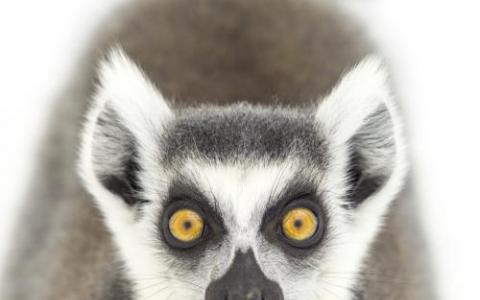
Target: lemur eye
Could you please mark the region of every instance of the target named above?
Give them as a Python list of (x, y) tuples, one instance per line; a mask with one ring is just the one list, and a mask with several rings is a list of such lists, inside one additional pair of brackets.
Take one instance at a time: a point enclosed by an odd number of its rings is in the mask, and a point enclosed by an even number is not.
[(318, 221), (317, 217), (313, 211), (307, 208), (302, 207), (298, 207), (292, 209), (286, 213), (283, 217), (282, 222), (282, 230), (284, 235), (289, 239), (295, 241), (306, 241), (314, 236), (318, 229)]
[(185, 243), (191, 243), (199, 239), (202, 235), (204, 231), (204, 220), (198, 213), (193, 210), (189, 209), (180, 209), (173, 213), (170, 218), (168, 224), (168, 228), (172, 236), (179, 241)]

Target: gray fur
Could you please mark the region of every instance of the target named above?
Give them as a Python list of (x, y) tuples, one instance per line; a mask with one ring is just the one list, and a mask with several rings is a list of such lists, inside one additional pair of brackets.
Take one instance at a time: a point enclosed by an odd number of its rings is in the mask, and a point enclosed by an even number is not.
[[(81, 122), (94, 88), (93, 80), (96, 61), (113, 42), (120, 44), (158, 86), (167, 99), (172, 99), (177, 108), (188, 112), (188, 106), (203, 104), (230, 104), (242, 101), (254, 104), (299, 106), (301, 110), (309, 109), (313, 100), (329, 92), (342, 73), (372, 50), (357, 24), (345, 21), (350, 19), (322, 1), (294, 0), (163, 0), (143, 0), (122, 9), (117, 16), (106, 23), (91, 52), (80, 64), (74, 83), (61, 97), (52, 115), (49, 132), (45, 138), (27, 205), (20, 217), (17, 232), (12, 242), (12, 254), (1, 291), (3, 300), (130, 299), (129, 286), (122, 277), (122, 267), (116, 263), (116, 251), (93, 202), (81, 186), (75, 171), (76, 153)], [(419, 299), (435, 299), (430, 288), (431, 277), (423, 255), (425, 247), (417, 228), (410, 195), (403, 193), (386, 220), (387, 226), (378, 239), (365, 266), (364, 278), (357, 292), (360, 299), (376, 300)], [(200, 150), (213, 142), (193, 135), (192, 129), (202, 136), (200, 120), (208, 120), (208, 113), (192, 119), (187, 117), (174, 122), (175, 134), (167, 135), (169, 147), (168, 158), (174, 158), (172, 151), (181, 145), (191, 145), (188, 140), (194, 138)], [(275, 128), (287, 134), (265, 142), (264, 149), (279, 151), (274, 155), (282, 155), (287, 148), (291, 151), (292, 130), (297, 122), (311, 123), (309, 118), (286, 115), (278, 109)], [(306, 131), (295, 137), (305, 150), (322, 145), (322, 139), (312, 138), (314, 131)], [(240, 143), (250, 153), (248, 140), (235, 139), (217, 153), (225, 156)], [(251, 116), (243, 118), (237, 117), (217, 134), (238, 130)], [(256, 125), (248, 123), (245, 139), (254, 137)], [(245, 106), (235, 111), (255, 109)], [(312, 157), (321, 162), (322, 157)]]
[(320, 165), (325, 162), (325, 142), (316, 128), (313, 115), (308, 114), (289, 109), (271, 109), (243, 104), (238, 104), (227, 108), (211, 107), (183, 111), (177, 119), (167, 127), (164, 137), (160, 144), (164, 145), (164, 161), (169, 162), (181, 158), (191, 152), (195, 152), (209, 159), (224, 160), (234, 160), (241, 161), (246, 159), (267, 160), (280, 160), (285, 159), (289, 156), (297, 156)]

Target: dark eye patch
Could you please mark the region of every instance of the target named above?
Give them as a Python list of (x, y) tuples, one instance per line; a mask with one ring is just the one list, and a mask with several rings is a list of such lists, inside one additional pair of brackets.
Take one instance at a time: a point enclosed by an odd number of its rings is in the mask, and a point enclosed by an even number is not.
[[(287, 244), (295, 248), (302, 249), (307, 249), (313, 247), (319, 243), (323, 236), (325, 228), (323, 222), (324, 220), (319, 203), (315, 201), (311, 201), (306, 198), (299, 198), (292, 201), (288, 206), (284, 208), (277, 226), (278, 238)], [(316, 223), (313, 235), (303, 240), (295, 240), (287, 236), (282, 227), (282, 223), (286, 215), (290, 212), (299, 209), (305, 209), (309, 212), (313, 213)], [(305, 225), (298, 221), (296, 221), (295, 226), (299, 228)]]
[[(262, 222), (261, 230), (267, 241), (279, 247), (290, 256), (298, 258), (303, 258), (308, 256), (313, 253), (320, 244), (325, 233), (326, 224), (328, 220), (326, 215), (322, 206), (321, 197), (318, 192), (315, 183), (311, 180), (299, 174), (295, 179), (288, 184), (280, 194), (276, 203), (267, 209)], [(297, 207), (302, 207), (310, 209), (316, 216), (319, 222), (317, 230), (310, 240), (296, 243), (287, 239), (283, 233), (281, 227), (282, 220), (286, 212)]]
[[(199, 244), (205, 242), (209, 238), (211, 234), (211, 230), (209, 225), (202, 225), (203, 228), (199, 234), (199, 237), (194, 239), (190, 241), (182, 241), (175, 237), (171, 229), (170, 222), (174, 214), (178, 212), (187, 210), (194, 213), (200, 217), (202, 222), (205, 222), (205, 219), (208, 218), (205, 212), (196, 205), (193, 201), (183, 200), (178, 200), (180, 201), (175, 201), (166, 207), (161, 222), (162, 231), (164, 239), (172, 248), (179, 250), (188, 250), (193, 248)], [(186, 229), (190, 229), (193, 225), (190, 221), (186, 221), (183, 225)]]
[[(191, 264), (197, 260), (208, 247), (212, 247), (222, 241), (226, 231), (223, 221), (216, 207), (212, 206), (203, 193), (197, 188), (195, 184), (186, 178), (179, 176), (171, 182), (158, 224), (158, 235), (169, 252), (191, 266)], [(203, 218), (205, 225), (204, 231), (201, 238), (190, 244), (182, 244), (175, 240), (169, 232), (169, 220), (173, 213), (180, 209), (189, 209), (195, 211)]]

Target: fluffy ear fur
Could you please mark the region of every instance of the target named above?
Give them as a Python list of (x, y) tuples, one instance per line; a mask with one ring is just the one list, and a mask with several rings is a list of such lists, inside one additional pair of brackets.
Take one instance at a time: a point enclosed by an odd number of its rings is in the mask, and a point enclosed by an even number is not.
[(386, 206), (401, 187), (405, 171), (404, 146), (399, 118), (393, 101), (388, 83), (388, 75), (380, 59), (369, 56), (343, 77), (341, 81), (324, 100), (320, 103), (316, 114), (316, 118), (332, 149), (348, 149), (347, 158), (342, 164), (346, 166), (349, 178), (347, 179), (349, 187), (349, 206), (357, 207), (370, 197), (377, 196), (381, 190), (388, 188), (389, 198), (381, 200)]
[(80, 170), (87, 187), (97, 200), (103, 211), (123, 211), (127, 214), (130, 207), (144, 201), (142, 195), (141, 177), (145, 170), (141, 170), (138, 162), (143, 161), (141, 165), (155, 168), (158, 163), (155, 158), (159, 147), (156, 143), (163, 130), (166, 123), (174, 117), (172, 112), (160, 93), (135, 64), (119, 49), (114, 49), (100, 65), (98, 74), (99, 84), (90, 109), (85, 126), (81, 150)]

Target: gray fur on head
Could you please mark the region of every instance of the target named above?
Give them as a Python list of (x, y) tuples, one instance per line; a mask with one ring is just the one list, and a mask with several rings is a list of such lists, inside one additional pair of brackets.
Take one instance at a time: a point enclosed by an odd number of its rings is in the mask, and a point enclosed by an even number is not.
[[(329, 95), (320, 100), (316, 110), (260, 106), (242, 104), (172, 109), (160, 93), (142, 72), (122, 51), (117, 49), (101, 65), (99, 87), (85, 127), (80, 167), (85, 184), (96, 200), (114, 237), (128, 271), (128, 277), (137, 287), (135, 297), (142, 300), (152, 293), (145, 288), (152, 282), (144, 278), (161, 277), (163, 286), (156, 299), (163, 299), (169, 295), (173, 299), (202, 299), (209, 284), (225, 274), (238, 251), (252, 251), (263, 273), (280, 286), (286, 299), (353, 299), (361, 264), (378, 229), (389, 204), (401, 187), (405, 171), (402, 136), (396, 109), (391, 99), (386, 72), (377, 58), (367, 58), (346, 75)], [(288, 202), (304, 196), (320, 207), (324, 220), (324, 235), (321, 243), (312, 248), (299, 250), (284, 245), (264, 227), (268, 213), (284, 201)], [(189, 251), (180, 251), (169, 246), (162, 234), (162, 221), (169, 206), (179, 198), (206, 207), (218, 222), (222, 232)], [(327, 292), (328, 286), (319, 278), (333, 273), (351, 275), (330, 279), (331, 284), (348, 287), (335, 292), (335, 296)]]

